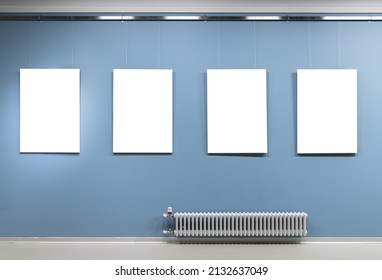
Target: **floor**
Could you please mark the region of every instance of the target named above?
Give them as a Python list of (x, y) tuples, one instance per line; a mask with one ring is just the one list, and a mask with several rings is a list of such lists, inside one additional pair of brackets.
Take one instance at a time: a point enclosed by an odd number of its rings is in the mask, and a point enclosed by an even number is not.
[(305, 239), (298, 243), (270, 244), (260, 243), (254, 244), (230, 243), (181, 243), (177, 240), (141, 238), (47, 238), (0, 238), (0, 260), (150, 260), (169, 260), (173, 259), (184, 260), (198, 260), (202, 259), (211, 260), (237, 259), (248, 260), (252, 259), (273, 260), (371, 260), (382, 260), (382, 238), (348, 239), (344, 238), (338, 239), (327, 239), (323, 238), (311, 239)]

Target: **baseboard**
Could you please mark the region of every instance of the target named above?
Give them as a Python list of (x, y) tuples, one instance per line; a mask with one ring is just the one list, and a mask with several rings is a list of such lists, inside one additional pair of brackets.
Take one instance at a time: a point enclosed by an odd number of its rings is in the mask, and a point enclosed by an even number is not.
[(238, 237), (230, 238), (223, 237), (219, 238), (213, 237), (209, 238), (171, 237), (0, 237), (0, 242), (13, 243), (11, 242), (19, 243), (23, 242), (30, 243), (38, 242), (45, 243), (66, 243), (64, 242), (73, 243), (158, 243), (181, 244), (187, 243), (188, 244), (207, 244), (211, 243), (216, 244), (290, 244), (302, 243), (300, 244), (309, 243), (382, 243), (382, 237), (295, 237), (291, 238), (285, 237), (265, 237), (261, 238), (257, 237), (253, 238), (246, 237), (236, 238)]

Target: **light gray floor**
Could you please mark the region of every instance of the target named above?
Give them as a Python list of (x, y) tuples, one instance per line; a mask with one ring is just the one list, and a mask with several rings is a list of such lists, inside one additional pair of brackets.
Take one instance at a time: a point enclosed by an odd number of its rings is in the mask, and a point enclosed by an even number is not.
[(86, 239), (66, 239), (44, 238), (40, 239), (28, 238), (6, 239), (2, 238), (0, 242), (0, 260), (7, 260), (109, 260), (165, 260), (176, 259), (181, 260), (190, 259), (195, 260), (204, 259), (227, 260), (240, 259), (285, 260), (334, 260), (338, 259), (349, 260), (373, 260), (371, 259), (382, 260), (382, 239), (317, 239), (309, 241), (305, 240), (298, 244), (182, 244), (174, 242), (167, 242), (162, 240), (124, 238)]

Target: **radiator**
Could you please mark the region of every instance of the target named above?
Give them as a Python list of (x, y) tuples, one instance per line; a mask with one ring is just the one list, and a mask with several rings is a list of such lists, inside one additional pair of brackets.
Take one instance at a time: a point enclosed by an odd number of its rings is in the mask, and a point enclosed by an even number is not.
[(306, 236), (307, 232), (306, 226), (307, 220), (307, 214), (302, 212), (251, 212), (247, 213), (237, 212), (215, 212), (213, 213), (191, 212), (171, 214), (173, 220), (173, 228), (171, 231), (178, 237), (268, 237), (299, 237)]

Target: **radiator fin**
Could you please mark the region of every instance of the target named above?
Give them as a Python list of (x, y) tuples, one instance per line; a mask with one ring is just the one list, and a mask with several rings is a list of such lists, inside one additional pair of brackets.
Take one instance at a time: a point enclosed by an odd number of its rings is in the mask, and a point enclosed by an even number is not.
[(307, 232), (306, 226), (307, 220), (307, 214), (303, 212), (251, 212), (247, 213), (237, 212), (216, 212), (212, 213), (208, 212), (182, 212), (174, 214), (175, 222), (175, 228), (174, 232), (177, 237), (206, 237), (210, 236), (215, 237), (260, 237), (264, 236), (269, 237), (275, 237), (279, 236), (286, 237), (293, 237), (306, 236)]

